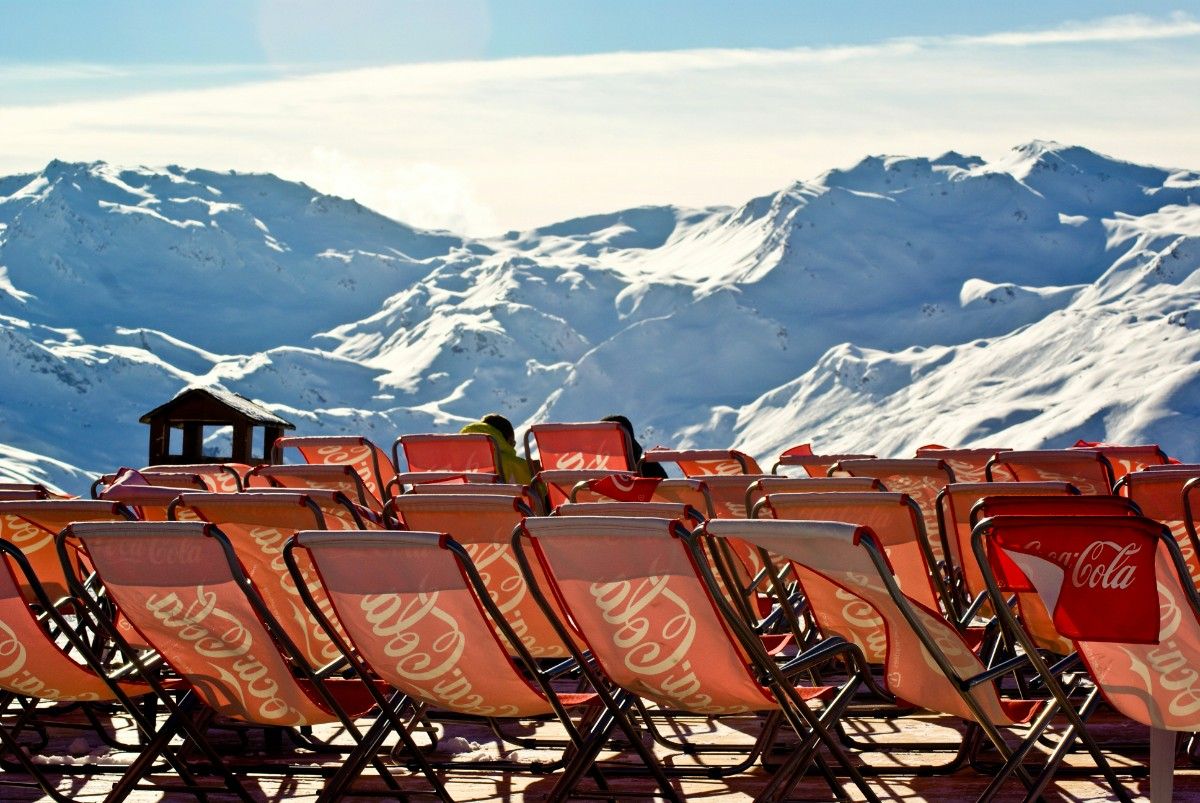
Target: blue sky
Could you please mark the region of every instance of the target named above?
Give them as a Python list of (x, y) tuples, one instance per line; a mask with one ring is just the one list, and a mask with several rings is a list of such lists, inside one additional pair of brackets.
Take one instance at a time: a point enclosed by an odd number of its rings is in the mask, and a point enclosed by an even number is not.
[(1200, 160), (1200, 3), (1194, 2), (806, 2), (443, 0), (436, 2), (277, 0), (210, 2), (0, 2), (6, 24), (0, 27), (0, 174), (37, 170), (52, 158), (274, 172), (365, 203), (418, 225), (484, 234), (639, 204), (735, 204), (872, 154), (936, 155), (950, 148), (1002, 160), (1010, 147), (1038, 138), (1080, 144), (1130, 160), (1196, 168)]

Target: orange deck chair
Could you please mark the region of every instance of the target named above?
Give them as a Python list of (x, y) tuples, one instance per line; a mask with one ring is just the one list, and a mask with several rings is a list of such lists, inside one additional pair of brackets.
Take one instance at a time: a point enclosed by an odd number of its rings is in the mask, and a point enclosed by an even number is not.
[[(166, 521), (168, 506), (184, 489), (163, 486), (143, 485), (114, 485), (104, 490), (101, 494), (102, 501), (119, 502), (132, 509), (140, 521)], [(192, 493), (203, 493), (203, 491), (192, 491)]]
[[(877, 799), (830, 730), (859, 683), (853, 671), (841, 687), (798, 685), (767, 656), (757, 636), (743, 626), (742, 618), (724, 600), (707, 565), (690, 543), (691, 533), (676, 520), (650, 518), (553, 516), (526, 520), (513, 539), (521, 554), (541, 564), (554, 592), (604, 676), (622, 690), (667, 708), (712, 717), (781, 711), (800, 739), (787, 768), (790, 777), (793, 762), (803, 771), (819, 744), (824, 746), (869, 800)], [(794, 666), (815, 666), (836, 655), (857, 666), (858, 650), (843, 642), (799, 656)], [(725, 769), (728, 774), (743, 771), (762, 749), (771, 732), (765, 727), (747, 759)], [(819, 716), (810, 706), (818, 698), (825, 702)], [(666, 768), (670, 774), (688, 775), (689, 768)], [(576, 656), (582, 666), (590, 666), (581, 654)], [(842, 789), (830, 778), (835, 793)]]
[[(137, 473), (145, 484), (158, 487), (168, 487), (183, 490), (211, 490), (211, 484), (198, 474), (191, 472), (162, 472), (138, 470)], [(104, 492), (120, 477), (120, 473), (109, 473), (101, 476), (94, 481), (90, 488), (90, 496), (94, 499), (107, 498)]]
[(488, 435), (477, 433), (460, 434), (413, 434), (401, 436), (394, 441), (392, 447), (393, 462), (398, 472), (403, 465), (404, 471), (397, 474), (395, 482), (398, 487), (395, 492), (399, 493), (404, 486), (412, 487), (421, 484), (448, 483), (495, 483), (500, 481), (503, 473), (496, 444)]
[(1013, 451), (999, 453), (987, 463), (986, 474), (988, 481), (998, 479), (997, 471), (1004, 470), (1018, 481), (1044, 481), (1067, 482), (1075, 486), (1082, 495), (1106, 495), (1111, 493), (1115, 481), (1112, 466), (1102, 453), (1093, 449), (1077, 449)]
[(658, 446), (643, 453), (643, 462), (666, 463), (675, 463), (685, 477), (703, 477), (713, 475), (748, 474), (762, 474), (763, 472), (753, 457), (741, 451), (732, 449), (669, 449)]
[(690, 505), (702, 513), (706, 518), (714, 515), (714, 507), (705, 480), (690, 478), (645, 478), (630, 474), (614, 474), (595, 479), (580, 481), (571, 490), (568, 501), (581, 503), (606, 501), (627, 502), (658, 502)]
[(1129, 445), (1111, 444), (1079, 440), (1073, 448), (1098, 451), (1107, 459), (1113, 471), (1114, 481), (1119, 480), (1128, 473), (1141, 471), (1151, 466), (1161, 466), (1172, 465), (1168, 456), (1157, 444)]
[(207, 489), (214, 492), (229, 493), (240, 492), (242, 488), (242, 477), (252, 466), (239, 463), (214, 463), (212, 464), (164, 464), (147, 466), (139, 470), (142, 474), (149, 472), (160, 474), (171, 473), (182, 473), (200, 476), (208, 485)]
[[(915, 458), (928, 458), (944, 460), (953, 472), (957, 483), (986, 482), (986, 466), (990, 459), (998, 453), (1011, 451), (1011, 449), (999, 447), (993, 448), (984, 447), (951, 449), (934, 444), (918, 447)], [(997, 468), (996, 481), (1013, 481), (1013, 477), (1005, 475), (1002, 468)]]
[(544, 423), (530, 426), (526, 432), (524, 442), (526, 459), (532, 461), (535, 447), (542, 470), (591, 470), (636, 471), (629, 434), (617, 422), (579, 422), (575, 423)]
[(387, 498), (387, 485), (397, 472), (387, 454), (367, 438), (356, 436), (290, 436), (276, 439), (273, 449), (273, 464), (282, 464), (287, 449), (296, 448), (307, 465), (349, 465), (361, 479), (366, 491), (379, 505), (368, 505), (374, 509), (380, 509)]
[(1115, 492), (1132, 500), (1138, 507), (1142, 514), (1167, 526), (1176, 542), (1189, 570), (1189, 576), (1200, 589), (1200, 552), (1194, 531), (1194, 524), (1188, 506), (1185, 502), (1185, 489), (1192, 480), (1200, 476), (1200, 471), (1143, 471), (1130, 472), (1119, 479), (1115, 487)]
[(829, 469), (838, 462), (845, 459), (873, 459), (875, 455), (854, 453), (815, 454), (808, 443), (790, 448), (781, 454), (771, 470), (771, 474), (779, 474), (782, 467), (796, 466), (802, 468), (807, 476), (814, 477), (828, 477)]
[[(1174, 536), (1160, 523), (1143, 517), (998, 516), (981, 521), (976, 530), (974, 547), (997, 601), (1008, 591), (1018, 587), (1038, 594), (1058, 630), (1071, 639), (1100, 694), (1120, 714), (1150, 727), (1150, 800), (1171, 801), (1177, 733), (1200, 731), (1200, 681), (1193, 667), (1200, 665), (1200, 600)], [(1078, 723), (1065, 737), (1030, 794), (1034, 797), (1049, 783), (1072, 739), (1083, 738), (1094, 756), (1098, 753), (1083, 726)], [(1018, 629), (1028, 653), (1057, 699), (1067, 708), (1064, 694), (1041, 659), (1031, 638)], [(1111, 772), (1106, 774), (1116, 797), (1132, 800)], [(999, 557), (1005, 565), (998, 578), (990, 574)], [(1097, 701), (1092, 696), (1079, 706), (1081, 716)]]
[(843, 472), (852, 476), (873, 477), (880, 480), (890, 492), (906, 494), (916, 502), (923, 514), (926, 534), (930, 536), (929, 543), (934, 559), (940, 563), (944, 558), (937, 528), (936, 497), (944, 486), (957, 481), (954, 472), (946, 462), (935, 458), (842, 460), (830, 469), (830, 473)]
[(553, 510), (557, 505), (570, 500), (571, 492), (579, 483), (588, 481), (620, 476), (634, 476), (625, 470), (591, 469), (543, 469), (533, 476), (531, 487), (545, 498), (545, 507), (547, 511)]
[[(349, 633), (347, 658), (363, 677), (376, 677), (428, 708), (482, 720), (555, 719), (567, 730), (569, 750), (556, 760), (531, 764), (514, 761), (444, 762), (437, 766), (448, 771), (485, 769), (559, 774), (578, 780), (591, 765), (591, 742), (601, 747), (618, 724), (610, 720), (590, 728), (568, 714), (568, 709), (600, 706), (596, 692), (558, 694), (532, 655), (519, 646), (514, 656), (511, 645), (525, 641), (512, 629), (484, 577), (487, 569), (477, 569), (464, 547), (444, 533), (391, 531), (352, 533), (302, 532), (286, 548), (290, 566), (295, 556), (304, 553), (316, 567), (336, 615)], [(326, 798), (338, 799), (378, 746), (366, 740), (325, 789)], [(653, 758), (639, 742), (633, 747), (653, 764)], [(406, 725), (386, 709), (396, 731)], [(637, 739), (639, 735), (627, 729), (626, 739)], [(433, 496), (412, 499), (440, 501)]]
[(260, 465), (247, 472), (244, 481), (245, 490), (250, 491), (266, 488), (279, 488), (296, 491), (319, 489), (339, 491), (359, 505), (379, 514), (383, 513), (383, 503), (368, 489), (361, 476), (352, 466), (343, 464), (323, 465)]
[[(376, 706), (376, 698), (359, 678), (321, 678), (308, 667), (308, 662), (246, 575), (229, 541), (216, 526), (205, 522), (134, 522), (126, 523), (77, 523), (65, 529), (63, 537), (77, 541), (97, 572), (116, 607), (191, 689), (174, 707), (172, 717), (160, 729), (110, 793), (110, 799), (123, 800), (151, 769), (163, 751), (178, 735), (191, 742), (213, 713), (255, 725), (289, 727), (336, 723), (359, 745), (364, 738), (355, 721)], [(394, 731), (407, 749), (406, 759), (417, 763), (436, 794), (445, 792), (439, 777), (429, 767), (405, 730)], [(237, 779), (243, 771), (227, 757), (215, 756), (216, 767), (244, 800), (251, 801)], [(252, 771), (329, 774), (325, 767), (305, 767), (292, 762), (285, 765), (258, 766)], [(401, 788), (388, 768), (372, 755), (373, 766), (394, 794)]]

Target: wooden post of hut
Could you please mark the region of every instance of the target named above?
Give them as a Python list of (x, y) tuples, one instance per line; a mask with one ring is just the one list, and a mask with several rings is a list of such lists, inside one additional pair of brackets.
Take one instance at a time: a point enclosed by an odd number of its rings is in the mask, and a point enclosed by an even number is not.
[[(273, 443), (294, 425), (238, 394), (216, 388), (194, 387), (185, 389), (168, 402), (143, 415), (139, 420), (150, 426), (149, 465), (231, 462), (249, 465), (271, 461)], [(203, 454), (206, 437), (222, 427), (232, 427), (230, 454)], [(261, 430), (260, 447), (255, 449), (255, 430)]]

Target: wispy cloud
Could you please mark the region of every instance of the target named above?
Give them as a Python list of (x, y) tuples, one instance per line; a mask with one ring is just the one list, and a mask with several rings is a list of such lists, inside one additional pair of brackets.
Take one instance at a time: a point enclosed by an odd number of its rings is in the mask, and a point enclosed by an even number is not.
[(0, 129), (6, 132), (0, 172), (34, 169), (53, 157), (147, 164), (177, 163), (273, 172), (345, 195), (412, 222), (478, 233), (534, 225), (577, 214), (646, 203), (734, 203), (873, 152), (939, 153), (950, 148), (996, 157), (1010, 146), (1037, 137), (1084, 144), (1128, 158), (1184, 166), (1200, 166), (1200, 97), (1179, 88), (1200, 85), (1200, 21), (1179, 14), (1160, 18), (1133, 16), (1104, 18), (1050, 30), (888, 41), (853, 47), (677, 51), (414, 64), (255, 80), (239, 84), (61, 104), (0, 109)]

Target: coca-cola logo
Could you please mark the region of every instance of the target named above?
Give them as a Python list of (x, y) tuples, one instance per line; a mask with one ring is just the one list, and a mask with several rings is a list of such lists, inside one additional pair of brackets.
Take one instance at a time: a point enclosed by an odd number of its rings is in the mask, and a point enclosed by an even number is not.
[(0, 535), (22, 550), (27, 555), (36, 552), (54, 541), (55, 533), (37, 525), (17, 515), (5, 515), (0, 520)]
[[(561, 470), (608, 470), (614, 457), (606, 454), (586, 454), (580, 450), (572, 452), (565, 452), (555, 456), (551, 468)], [(625, 466), (615, 467), (614, 468), (625, 468)]]
[(1130, 544), (1121, 545), (1111, 541), (1096, 541), (1082, 550), (1075, 562), (1070, 574), (1072, 585), (1078, 588), (1117, 590), (1129, 588), (1135, 580), (1136, 568), (1131, 559), (1141, 551), (1141, 546)]

